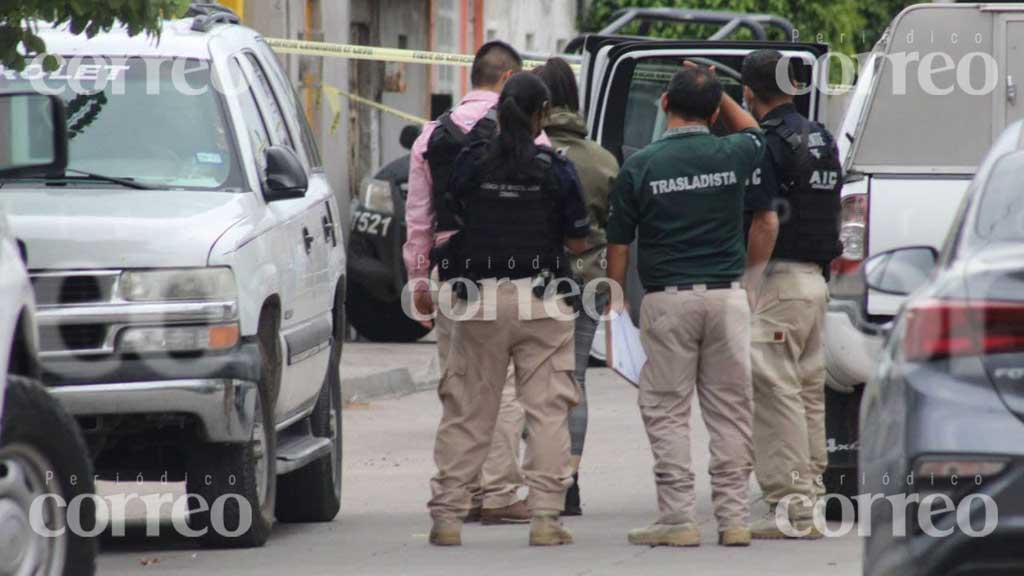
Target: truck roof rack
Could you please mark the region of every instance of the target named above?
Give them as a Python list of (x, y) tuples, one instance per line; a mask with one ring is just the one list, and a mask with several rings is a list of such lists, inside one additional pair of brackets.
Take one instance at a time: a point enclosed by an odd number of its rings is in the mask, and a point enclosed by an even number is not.
[[(699, 24), (717, 26), (717, 30), (704, 40), (724, 40), (741, 28), (749, 31), (755, 40), (762, 41), (770, 39), (767, 29), (784, 35), (789, 41), (794, 38), (794, 25), (788, 20), (776, 15), (675, 8), (624, 8), (615, 12), (612, 17), (612, 22), (596, 34), (602, 36), (610, 36), (639, 38), (652, 38), (648, 35), (653, 23)], [(582, 49), (586, 35), (581, 35), (569, 42), (564, 50), (568, 53), (576, 53)], [(622, 30), (634, 22), (639, 22), (639, 35), (622, 35)], [(680, 41), (685, 38), (675, 38)], [(658, 38), (664, 40), (670, 38)]]
[(186, 12), (185, 17), (194, 17), (191, 27), (192, 31), (204, 32), (208, 32), (217, 24), (240, 24), (241, 20), (235, 12), (228, 8), (218, 4), (212, 3), (203, 3), (197, 2), (191, 4)]

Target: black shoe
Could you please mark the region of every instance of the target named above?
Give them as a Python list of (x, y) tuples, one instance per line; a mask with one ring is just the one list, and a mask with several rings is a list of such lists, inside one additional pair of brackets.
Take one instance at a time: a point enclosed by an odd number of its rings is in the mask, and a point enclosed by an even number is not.
[(579, 485), (579, 473), (573, 475), (573, 483), (569, 488), (566, 493), (564, 509), (561, 516), (581, 516), (582, 512)]

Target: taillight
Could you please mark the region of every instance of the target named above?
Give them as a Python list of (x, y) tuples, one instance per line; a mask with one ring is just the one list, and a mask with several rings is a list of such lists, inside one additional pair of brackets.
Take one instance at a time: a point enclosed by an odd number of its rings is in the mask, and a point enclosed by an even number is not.
[(970, 356), (1020, 351), (1024, 351), (1024, 303), (1016, 302), (981, 301), (945, 301), (932, 299), (914, 305), (908, 309), (906, 319), (906, 331), (903, 342), (903, 351), (908, 361), (922, 361), (961, 356)]
[(866, 255), (866, 242), (868, 206), (868, 196), (864, 193), (849, 194), (842, 199), (840, 215), (840, 240), (843, 246), (843, 253), (832, 262), (832, 270), (834, 274), (839, 275), (854, 273)]

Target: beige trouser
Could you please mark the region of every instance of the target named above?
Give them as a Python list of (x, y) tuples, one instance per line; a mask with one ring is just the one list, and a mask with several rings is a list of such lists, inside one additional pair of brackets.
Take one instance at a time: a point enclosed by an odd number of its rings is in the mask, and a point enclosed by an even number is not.
[(464, 517), (471, 504), (471, 485), (476, 481), (487, 458), (501, 406), (509, 363), (514, 364), (517, 396), (526, 414), (528, 437), (522, 471), (529, 490), (528, 505), (532, 512), (558, 512), (563, 509), (565, 492), (571, 482), (570, 442), (567, 422), (569, 411), (579, 400), (579, 392), (572, 375), (575, 365), (572, 321), (540, 317), (530, 320), (520, 320), (516, 285), (504, 283), (498, 287), (496, 298), (497, 315), (495, 320), (472, 319), (454, 322), (450, 338), (450, 349), (439, 389), (444, 411), (437, 433), (434, 455), (438, 470), (431, 483), (433, 497), (428, 504), (433, 518)]
[[(524, 485), (519, 465), (520, 442), (525, 425), (525, 414), (516, 397), (513, 365), (509, 362), (497, 421), (488, 455), (479, 476), (470, 487), (473, 508), (499, 509), (517, 502), (519, 488)], [(444, 374), (449, 353), (451, 335), (454, 322), (443, 314), (438, 314), (435, 322), (440, 372)]]
[[(772, 262), (757, 295), (752, 325), (752, 345), (751, 356), (755, 407), (754, 432), (756, 477), (768, 502), (773, 505), (789, 494), (802, 494), (812, 500), (823, 492), (819, 479), (827, 465), (824, 413), (824, 394), (825, 372), (823, 337), (823, 325), (827, 302), (827, 288), (820, 267), (813, 264), (789, 262)], [(810, 511), (798, 504), (789, 511), (797, 516), (805, 516)]]
[(691, 469), (690, 420), (692, 398), (696, 389), (704, 421), (710, 436), (710, 470), (714, 512), (720, 530), (746, 525), (749, 520), (748, 483), (752, 465), (751, 425), (752, 408), (749, 354), (750, 330), (749, 307), (745, 291), (737, 289), (651, 293), (644, 297), (641, 312), (641, 340), (648, 359), (640, 375), (639, 405), (655, 459), (654, 472), (660, 512), (659, 523), (676, 524), (695, 521), (694, 473)]

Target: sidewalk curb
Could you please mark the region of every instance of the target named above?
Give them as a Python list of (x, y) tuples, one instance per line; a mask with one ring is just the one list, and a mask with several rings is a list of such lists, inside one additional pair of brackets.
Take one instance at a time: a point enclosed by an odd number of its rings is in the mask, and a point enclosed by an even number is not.
[(347, 377), (343, 374), (341, 383), (342, 391), (342, 401), (344, 404), (383, 398), (396, 398), (419, 392), (436, 389), (440, 379), (435, 373), (418, 378), (414, 378), (409, 368), (396, 368), (367, 375)]

